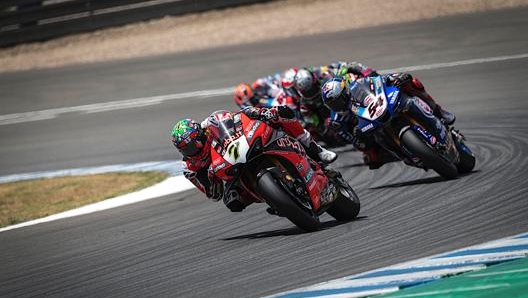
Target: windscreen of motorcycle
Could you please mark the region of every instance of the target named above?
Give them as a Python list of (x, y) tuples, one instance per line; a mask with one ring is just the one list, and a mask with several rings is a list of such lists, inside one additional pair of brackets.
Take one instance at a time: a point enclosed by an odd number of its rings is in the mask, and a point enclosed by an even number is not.
[(238, 114), (233, 115), (232, 113), (225, 111), (217, 111), (209, 116), (207, 123), (209, 134), (216, 142), (219, 145), (217, 150), (223, 158), (225, 160), (231, 164), (244, 163), (246, 162), (246, 156), (249, 149), (249, 144), (243, 132), (242, 124), (240, 120), (240, 115)]
[(368, 79), (360, 80), (350, 85), (350, 94), (354, 102), (353, 111), (360, 117), (372, 121), (376, 120), (383, 115), (386, 110), (388, 105), (381, 78), (380, 76)]

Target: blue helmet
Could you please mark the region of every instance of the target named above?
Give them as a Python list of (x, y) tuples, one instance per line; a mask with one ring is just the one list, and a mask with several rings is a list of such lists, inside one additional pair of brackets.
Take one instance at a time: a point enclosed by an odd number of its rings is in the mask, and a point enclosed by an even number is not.
[(323, 84), (321, 88), (322, 96), (324, 103), (332, 110), (336, 112), (344, 112), (348, 110), (350, 106), (351, 102), (350, 97), (350, 90), (346, 85), (346, 81), (341, 78), (332, 78)]

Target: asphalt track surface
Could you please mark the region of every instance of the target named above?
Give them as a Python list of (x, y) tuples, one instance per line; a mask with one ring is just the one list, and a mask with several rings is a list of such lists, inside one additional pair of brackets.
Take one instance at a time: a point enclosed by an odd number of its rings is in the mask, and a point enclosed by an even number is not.
[[(528, 58), (519, 58), (414, 71), (437, 100), (457, 114), (457, 126), (466, 136), (478, 159), (474, 172), (447, 182), (432, 173), (394, 163), (372, 172), (361, 165), (358, 152), (342, 152), (336, 164), (361, 197), (362, 207), (359, 219), (348, 223), (337, 223), (328, 216), (322, 216), (323, 230), (305, 234), (285, 219), (267, 215), (262, 205), (251, 206), (241, 214), (232, 214), (220, 203), (208, 202), (195, 190), (105, 211), (0, 233), (0, 297), (258, 297), (526, 232), (528, 225), (528, 202), (525, 194), (528, 189), (528, 99)], [(378, 69), (390, 69), (472, 59), (527, 54), (528, 48), (528, 8), (524, 8), (372, 28), (154, 58), (41, 71), (0, 74), (1, 115), (124, 99), (227, 87), (294, 65), (316, 65), (339, 59), (361, 61)], [(234, 107), (229, 96), (177, 100), (139, 108), (88, 114), (68, 113), (53, 119), (0, 126), (0, 175), (25, 172), (178, 158), (168, 139), (170, 128), (177, 119), (188, 116), (200, 118), (217, 109)]]

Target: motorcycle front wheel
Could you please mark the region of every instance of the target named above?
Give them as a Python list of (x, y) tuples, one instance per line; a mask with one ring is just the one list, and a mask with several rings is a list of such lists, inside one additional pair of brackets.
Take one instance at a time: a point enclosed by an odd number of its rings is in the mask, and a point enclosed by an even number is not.
[(265, 198), (267, 203), (281, 215), (287, 218), (298, 227), (309, 232), (318, 230), (320, 225), (318, 216), (308, 209), (300, 206), (300, 204), (296, 203), (287, 191), (284, 190), (281, 182), (276, 179), (270, 172), (264, 172), (259, 178), (257, 182), (257, 187), (260, 194)]
[(426, 167), (432, 169), (443, 177), (447, 179), (455, 179), (458, 175), (458, 171), (455, 165), (445, 159), (437, 152), (429, 146), (419, 137), (416, 134), (412, 129), (407, 129), (401, 136), (401, 141), (406, 148), (421, 160)]
[(459, 153), (459, 157), (460, 159), (456, 166), (458, 170), (459, 173), (467, 173), (471, 172), (474, 168), (475, 167), (476, 159), (474, 155), (470, 149), (465, 145), (463, 141), (461, 141), (457, 140), (457, 136), (453, 134), (453, 138), (455, 141), (456, 147)]

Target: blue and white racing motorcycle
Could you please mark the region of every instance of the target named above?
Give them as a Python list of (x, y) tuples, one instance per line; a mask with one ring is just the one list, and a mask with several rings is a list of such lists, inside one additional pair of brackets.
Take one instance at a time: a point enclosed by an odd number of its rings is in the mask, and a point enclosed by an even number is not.
[(475, 165), (475, 157), (471, 150), (464, 143), (465, 137), (452, 127), (446, 127), (440, 119), (434, 116), (432, 110), (429, 105), (417, 97), (407, 95), (394, 86), (386, 85), (380, 76), (359, 79), (350, 83), (351, 97), (356, 100), (350, 109), (358, 116), (359, 120), (358, 128), (365, 134), (371, 134), (379, 145), (399, 159), (410, 165), (427, 170), (432, 169), (446, 179), (455, 179), (459, 173), (467, 173), (472, 171)]

